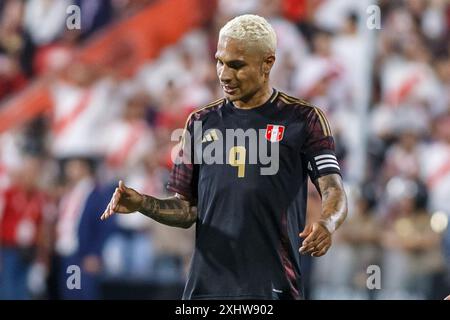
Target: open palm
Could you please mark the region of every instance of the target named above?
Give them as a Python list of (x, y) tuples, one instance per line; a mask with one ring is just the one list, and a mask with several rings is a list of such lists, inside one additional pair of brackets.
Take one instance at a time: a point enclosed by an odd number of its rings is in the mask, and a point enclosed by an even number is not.
[(124, 185), (123, 181), (119, 181), (119, 185), (116, 189), (107, 207), (101, 216), (101, 220), (105, 220), (115, 213), (120, 213), (125, 214), (135, 212), (139, 210), (143, 201), (143, 197), (140, 193), (133, 189), (129, 188)]

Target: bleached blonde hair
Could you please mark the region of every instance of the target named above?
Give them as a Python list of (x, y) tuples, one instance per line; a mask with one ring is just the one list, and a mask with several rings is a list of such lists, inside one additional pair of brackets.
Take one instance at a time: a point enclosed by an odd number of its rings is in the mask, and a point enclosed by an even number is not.
[(266, 53), (275, 54), (277, 41), (276, 33), (272, 27), (267, 21), (266, 19), (260, 16), (251, 14), (244, 14), (236, 17), (226, 23), (220, 30), (219, 37), (226, 37), (239, 40), (254, 42), (262, 49), (266, 51)]

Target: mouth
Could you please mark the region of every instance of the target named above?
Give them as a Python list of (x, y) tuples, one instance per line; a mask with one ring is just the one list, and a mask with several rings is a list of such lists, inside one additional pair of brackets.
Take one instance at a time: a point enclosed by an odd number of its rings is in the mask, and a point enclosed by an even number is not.
[(238, 87), (234, 86), (224, 85), (222, 85), (222, 87), (225, 93), (229, 95), (232, 95), (237, 91)]

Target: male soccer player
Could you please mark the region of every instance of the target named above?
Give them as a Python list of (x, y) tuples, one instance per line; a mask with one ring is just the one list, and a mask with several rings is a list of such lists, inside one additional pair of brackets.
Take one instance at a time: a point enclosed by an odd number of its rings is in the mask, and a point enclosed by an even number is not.
[[(265, 18), (254, 15), (243, 15), (230, 20), (220, 31), (216, 55), (218, 75), (225, 97), (192, 113), (187, 120), (178, 160), (173, 168), (168, 187), (176, 195), (166, 199), (159, 199), (139, 193), (120, 182), (101, 218), (105, 219), (114, 213), (128, 213), (138, 211), (158, 222), (177, 227), (188, 228), (196, 222), (196, 242), (186, 286), (183, 299), (299, 299), (303, 298), (299, 251), (316, 257), (324, 255), (331, 246), (333, 232), (339, 227), (346, 217), (347, 203), (341, 179), (339, 166), (334, 153), (334, 143), (329, 124), (322, 111), (316, 107), (271, 88), (269, 84), (269, 73), (275, 61), (276, 34)], [(305, 226), (307, 187), (308, 174), (322, 196), (322, 211), (320, 220)], [(246, 133), (256, 130), (264, 133), (250, 139), (236, 138), (220, 143), (222, 139), (229, 139), (229, 130)], [(266, 150), (271, 157), (277, 156), (272, 171), (261, 157), (255, 157), (255, 143), (257, 149)], [(215, 151), (205, 156), (215, 144)], [(215, 162), (211, 158), (220, 159)]]

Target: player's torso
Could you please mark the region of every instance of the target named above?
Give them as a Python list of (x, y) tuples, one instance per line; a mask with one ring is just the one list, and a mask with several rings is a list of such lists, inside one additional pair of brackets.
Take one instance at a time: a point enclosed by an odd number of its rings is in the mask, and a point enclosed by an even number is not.
[(214, 196), (216, 201), (223, 199), (236, 200), (243, 199), (243, 204), (254, 199), (268, 208), (275, 206), (279, 210), (287, 207), (297, 193), (305, 174), (301, 150), (302, 143), (305, 138), (304, 129), (305, 123), (299, 119), (299, 112), (293, 107), (285, 106), (281, 108), (277, 107), (276, 103), (270, 103), (254, 109), (248, 110), (237, 109), (229, 103), (210, 113), (203, 120), (194, 125), (195, 160), (199, 169), (199, 200)]
[(288, 254), (287, 232), (286, 223), (287, 210), (299, 194), (306, 181), (306, 171), (301, 149), (304, 138), (304, 123), (295, 109), (288, 106), (279, 107), (275, 102), (250, 110), (240, 110), (229, 104), (216, 108), (194, 126), (194, 144), (198, 174), (198, 211), (196, 252), (193, 259), (193, 270), (186, 289), (185, 296), (199, 296), (210, 292), (237, 295), (252, 293), (254, 298), (269, 298), (275, 288), (287, 293), (289, 287), (284, 270), (283, 253)]

